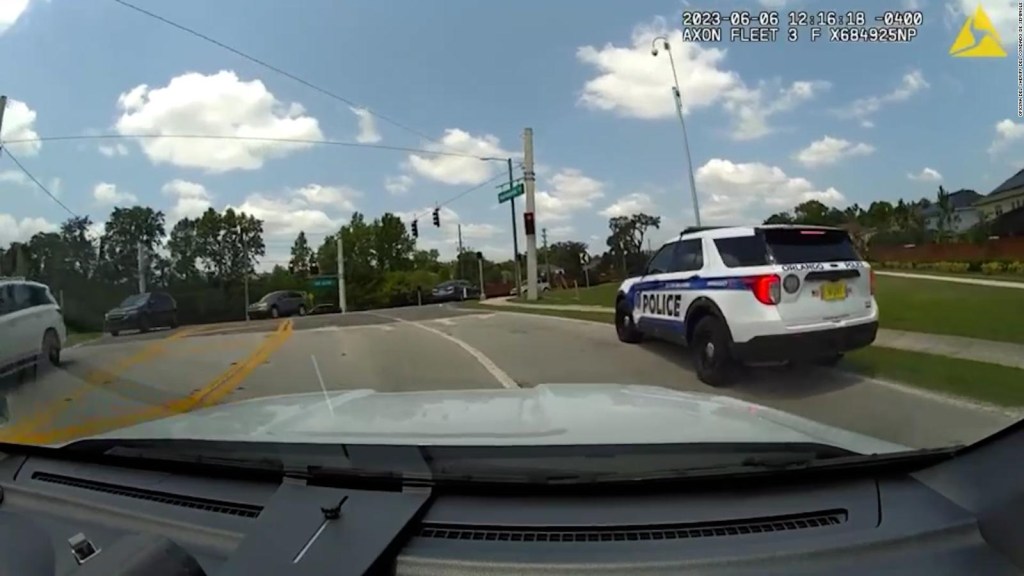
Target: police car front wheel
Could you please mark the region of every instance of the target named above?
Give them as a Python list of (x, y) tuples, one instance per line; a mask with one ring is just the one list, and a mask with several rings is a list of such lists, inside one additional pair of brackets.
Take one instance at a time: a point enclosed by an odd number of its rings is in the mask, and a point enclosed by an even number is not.
[(699, 379), (706, 384), (716, 387), (727, 385), (731, 380), (736, 366), (730, 352), (730, 338), (725, 324), (720, 320), (712, 316), (707, 316), (700, 320), (695, 329), (690, 348), (693, 358), (695, 371)]
[(622, 300), (616, 305), (615, 318), (616, 330), (619, 340), (626, 343), (639, 343), (642, 339), (642, 334), (637, 328), (633, 318), (632, 313), (626, 301)]

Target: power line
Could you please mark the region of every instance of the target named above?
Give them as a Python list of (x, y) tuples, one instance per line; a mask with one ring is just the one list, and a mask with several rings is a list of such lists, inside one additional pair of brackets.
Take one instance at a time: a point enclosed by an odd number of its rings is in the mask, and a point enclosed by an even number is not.
[(69, 208), (53, 194), (49, 191), (47, 187), (40, 182), (32, 173), (27, 170), (15, 156), (11, 154), (10, 150), (5, 146), (3, 149), (7, 157), (11, 159), (14, 163), (36, 186), (73, 217), (78, 218), (78, 215)]
[(353, 107), (363, 109), (373, 116), (383, 121), (420, 137), (430, 142), (444, 146), (425, 134), (385, 115), (375, 112), (348, 99), (299, 77), (267, 62), (241, 51), (196, 30), (144, 9), (124, 0), (114, 0), (116, 3), (213, 44), (251, 62), (284, 76), (324, 95)]
[(260, 137), (231, 135), (193, 135), (187, 134), (179, 135), (143, 134), (101, 134), (97, 135), (65, 135), (5, 140), (5, 144), (85, 140), (147, 139), (195, 139), (253, 141), (260, 141), (270, 143), (282, 143), (316, 145), (363, 148), (397, 151), (409, 153), (468, 158), (484, 161), (489, 158), (463, 153), (437, 151), (408, 147), (314, 139)]
[[(436, 205), (435, 210), (446, 206), (473, 192), (491, 184), (500, 178), (505, 178), (504, 174), (499, 173), (486, 181), (463, 191), (456, 195)], [(417, 220), (421, 217), (432, 211), (433, 210), (427, 210), (429, 211), (414, 216), (412, 220)]]

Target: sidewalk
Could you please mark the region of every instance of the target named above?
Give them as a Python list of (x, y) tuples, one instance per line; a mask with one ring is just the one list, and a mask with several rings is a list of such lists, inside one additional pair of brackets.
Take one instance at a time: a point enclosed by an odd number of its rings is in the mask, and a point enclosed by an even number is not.
[[(874, 346), (932, 354), (1005, 366), (1024, 370), (1024, 345), (955, 336), (933, 334), (886, 329), (879, 329)], [(486, 305), (522, 310), (539, 309), (611, 314), (614, 310), (609, 307), (584, 305), (521, 304), (509, 302), (506, 298), (491, 298), (480, 302)]]

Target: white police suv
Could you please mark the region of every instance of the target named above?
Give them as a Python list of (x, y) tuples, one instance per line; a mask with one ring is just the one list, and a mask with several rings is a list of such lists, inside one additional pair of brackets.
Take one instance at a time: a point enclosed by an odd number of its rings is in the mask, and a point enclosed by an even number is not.
[(52, 366), (59, 365), (61, 350), (67, 340), (67, 332), (59, 305), (46, 285), (19, 277), (0, 277), (0, 377), (21, 373), (24, 369), (37, 367), (42, 363)]
[(688, 228), (675, 240), (665, 244), (648, 263), (642, 275), (625, 280), (619, 288), (615, 304), (616, 331), (621, 342), (638, 343), (646, 336), (682, 343), (690, 348), (698, 378), (712, 386), (728, 384), (738, 364), (789, 361), (809, 361), (833, 365), (845, 352), (865, 347), (874, 342), (878, 327), (878, 309), (874, 296), (875, 276), (868, 263), (861, 259), (845, 230), (830, 227), (765, 225), (753, 227), (716, 227)]

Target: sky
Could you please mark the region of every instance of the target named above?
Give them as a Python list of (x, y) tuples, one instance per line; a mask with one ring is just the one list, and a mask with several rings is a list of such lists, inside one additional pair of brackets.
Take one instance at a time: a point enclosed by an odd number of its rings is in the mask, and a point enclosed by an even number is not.
[[(512, 211), (496, 201), (497, 187), (508, 177), (505, 161), (431, 155), (430, 150), (515, 161), (516, 177), (521, 176), (524, 128), (533, 128), (536, 167), (536, 221), (550, 241), (583, 240), (595, 254), (604, 250), (609, 217), (641, 211), (663, 217), (655, 243), (694, 223), (683, 134), (672, 97), (672, 67), (664, 51), (652, 57), (651, 42), (667, 35), (681, 88), (702, 224), (745, 224), (814, 198), (835, 206), (934, 196), (938, 186), (987, 193), (1024, 166), (1024, 120), (1017, 115), (1016, 78), (1017, 3), (997, 0), (982, 3), (1010, 57), (997, 59), (952, 58), (947, 51), (976, 3), (968, 0), (746, 0), (710, 2), (594, 0), (587, 2), (440, 0), (217, 0), (131, 0), (134, 4), (234, 48), (342, 98), (345, 102), (111, 0), (0, 0), (0, 92), (9, 98), (0, 137), (14, 157), (72, 213), (91, 216), (98, 232), (113, 206), (148, 205), (165, 212), (168, 225), (212, 207), (241, 209), (264, 220), (267, 254), (262, 267), (286, 263), (291, 242), (301, 229), (315, 245), (359, 211), (371, 219), (392, 211), (408, 222), (419, 217), (419, 247), (455, 254), (460, 224), (464, 244), (496, 260), (512, 256)], [(807, 27), (796, 42), (787, 42), (788, 12), (826, 9), (865, 11), (869, 20), (887, 10), (921, 10), (925, 21), (911, 43), (833, 43), (825, 36), (812, 44)], [(0, 158), (0, 245), (55, 228), (70, 215), (4, 156)], [(727, 24), (722, 43), (682, 42), (682, 12), (713, 7), (719, 11), (780, 12), (780, 34), (774, 43), (730, 42)], [(106, 138), (39, 141), (35, 138), (98, 135), (220, 135), (368, 144), (348, 146), (227, 140)], [(441, 204), (440, 229), (431, 224), (430, 210)]]

